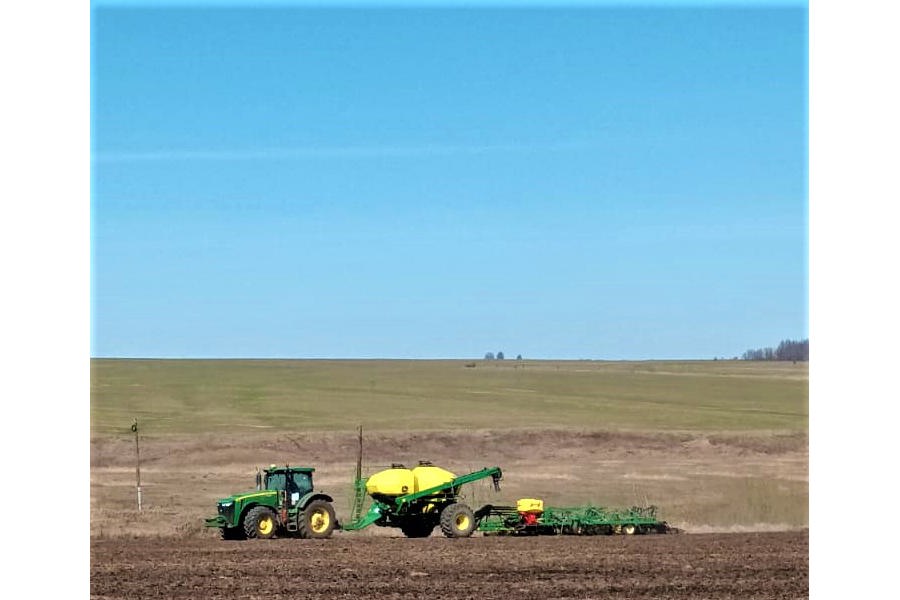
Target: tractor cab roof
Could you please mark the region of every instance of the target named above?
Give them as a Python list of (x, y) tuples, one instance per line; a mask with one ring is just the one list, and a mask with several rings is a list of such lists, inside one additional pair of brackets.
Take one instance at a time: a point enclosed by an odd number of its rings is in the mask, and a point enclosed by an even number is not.
[(305, 473), (309, 474), (315, 471), (315, 468), (309, 467), (283, 466), (271, 465), (263, 470), (267, 473), (289, 472), (294, 473)]

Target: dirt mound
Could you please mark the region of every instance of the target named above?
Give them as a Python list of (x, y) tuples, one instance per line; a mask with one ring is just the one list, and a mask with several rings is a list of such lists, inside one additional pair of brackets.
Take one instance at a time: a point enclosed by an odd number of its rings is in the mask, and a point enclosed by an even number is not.
[[(368, 475), (398, 462), (411, 466), (426, 459), (459, 474), (498, 464), (503, 470), (502, 491), (496, 493), (486, 480), (465, 487), (466, 501), (475, 507), (488, 503), (514, 503), (519, 498), (542, 498), (551, 506), (599, 505), (608, 506), (657, 505), (662, 518), (677, 526), (700, 525), (717, 526), (765, 524), (791, 528), (808, 526), (808, 454), (805, 436), (622, 432), (581, 430), (535, 429), (527, 430), (415, 431), (410, 433), (366, 431), (364, 442), (364, 473)], [(141, 472), (143, 512), (136, 512), (134, 441), (129, 435), (94, 438), (91, 451), (91, 535), (96, 537), (145, 536), (179, 537), (202, 530), (202, 521), (214, 509), (216, 500), (254, 486), (255, 469), (272, 463), (314, 466), (316, 486), (334, 496), (337, 514), (346, 515), (350, 509), (357, 443), (354, 433), (272, 432), (219, 435), (141, 436)]]
[[(492, 464), (536, 458), (562, 463), (585, 454), (612, 457), (642, 455), (661, 452), (687, 455), (700, 450), (709, 450), (719, 454), (772, 454), (801, 451), (807, 448), (807, 438), (804, 434), (759, 436), (729, 435), (704, 436), (686, 433), (682, 434), (550, 429), (528, 430), (473, 430), (464, 432), (424, 431), (416, 433), (384, 432), (365, 432), (364, 447), (366, 463), (385, 466), (397, 461), (413, 463), (421, 459), (443, 463), (456, 462), (478, 464), (488, 461)], [(357, 450), (357, 436), (351, 433), (243, 433), (239, 435), (142, 436), (142, 462), (147, 465), (202, 465), (211, 467), (238, 464), (263, 464), (292, 457), (305, 464), (328, 464), (354, 461)], [(91, 467), (132, 466), (134, 440), (127, 435), (116, 438), (96, 438), (91, 442)]]

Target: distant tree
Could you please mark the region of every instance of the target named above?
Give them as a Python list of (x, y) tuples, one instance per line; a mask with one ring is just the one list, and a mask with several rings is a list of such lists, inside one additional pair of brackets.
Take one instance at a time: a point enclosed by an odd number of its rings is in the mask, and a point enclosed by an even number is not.
[(780, 361), (809, 361), (809, 339), (800, 341), (788, 340), (784, 340), (774, 349), (770, 347), (758, 349), (747, 350), (741, 357), (742, 360), (771, 361), (775, 360)]
[(504, 360), (504, 353), (501, 351), (499, 351), (496, 356), (496, 359), (499, 360)]
[(518, 354), (516, 358), (516, 360), (521, 361), (522, 359), (522, 355), (520, 354)]
[(783, 340), (775, 351), (776, 360), (809, 361), (809, 350), (808, 339), (800, 341), (788, 340)]
[(494, 354), (491, 352), (487, 352), (484, 357), (485, 360), (494, 360), (495, 358)]

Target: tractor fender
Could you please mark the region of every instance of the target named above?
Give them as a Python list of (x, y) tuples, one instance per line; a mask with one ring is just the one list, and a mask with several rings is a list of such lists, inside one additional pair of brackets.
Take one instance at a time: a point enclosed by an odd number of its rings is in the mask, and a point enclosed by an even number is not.
[(333, 499), (330, 495), (320, 492), (313, 491), (306, 494), (300, 498), (296, 505), (300, 510), (304, 510), (311, 501), (321, 499), (333, 504)]
[(234, 516), (234, 523), (228, 523), (228, 527), (242, 527), (244, 522), (244, 518), (251, 508), (259, 505), (259, 503), (254, 501), (250, 501), (242, 504), (239, 509), (235, 511)]
[(234, 501), (235, 502), (234, 511), (235, 522), (228, 526), (240, 526), (243, 522), (244, 517), (249, 510), (256, 506), (265, 506), (274, 510), (273, 501), (274, 503), (274, 493), (270, 492), (263, 491), (236, 495)]

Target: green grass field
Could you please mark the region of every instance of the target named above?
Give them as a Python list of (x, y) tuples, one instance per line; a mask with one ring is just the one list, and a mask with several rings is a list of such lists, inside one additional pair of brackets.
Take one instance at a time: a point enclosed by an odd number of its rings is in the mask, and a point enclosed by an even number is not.
[(360, 423), (372, 430), (422, 430), (478, 428), (544, 428), (567, 427), (645, 431), (806, 432), (808, 420), (808, 363), (764, 363), (739, 361), (647, 362), (555, 361), (475, 361), (476, 367), (466, 367), (472, 361), (334, 360), (151, 360), (95, 359), (91, 361), (91, 420), (93, 437), (116, 434), (128, 429), (133, 418), (140, 419), (144, 431), (158, 434), (268, 430), (348, 431)]

